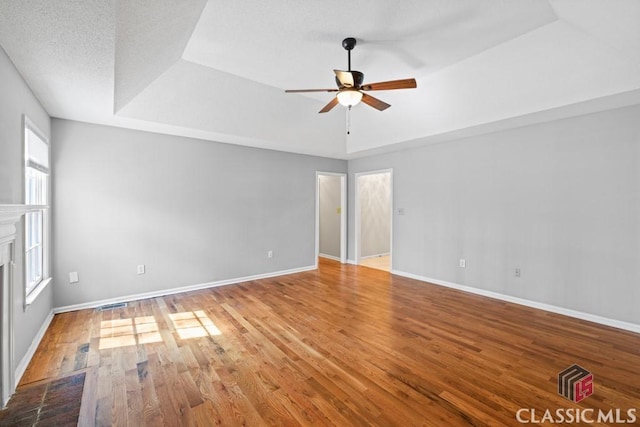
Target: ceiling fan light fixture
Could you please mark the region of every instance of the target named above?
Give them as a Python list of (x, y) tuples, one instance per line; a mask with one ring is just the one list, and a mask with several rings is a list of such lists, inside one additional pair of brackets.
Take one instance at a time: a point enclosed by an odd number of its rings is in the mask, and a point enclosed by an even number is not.
[(341, 90), (337, 95), (338, 100), (340, 104), (346, 107), (350, 107), (356, 105), (361, 101), (363, 96), (362, 92), (355, 90)]

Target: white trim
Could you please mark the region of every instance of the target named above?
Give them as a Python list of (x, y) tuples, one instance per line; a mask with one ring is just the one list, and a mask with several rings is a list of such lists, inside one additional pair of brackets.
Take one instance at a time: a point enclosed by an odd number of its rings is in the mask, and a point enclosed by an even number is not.
[[(25, 213), (40, 210), (42, 206), (18, 204), (0, 204), (0, 245), (3, 251), (9, 250), (8, 260), (5, 253), (0, 253), (0, 264), (4, 264), (6, 268), (5, 276), (7, 282), (3, 283), (2, 292), (2, 330), (0, 334), (3, 338), (0, 347), (0, 359), (2, 359), (2, 384), (0, 388), (3, 393), (0, 397), (2, 408), (6, 405), (10, 397), (14, 393), (16, 386), (24, 373), (53, 317), (52, 310), (20, 362), (16, 367), (14, 357), (15, 346), (14, 309), (14, 296), (15, 244), (17, 226)], [(40, 293), (47, 285), (51, 279), (45, 279), (36, 292)], [(20, 287), (24, 290), (24, 283)]]
[(25, 205), (29, 210), (29, 212), (38, 211), (42, 211), (42, 276), (43, 280), (33, 288), (28, 290), (25, 281), (26, 281), (28, 265), (24, 250), (27, 246), (26, 241), (27, 237), (26, 224), (26, 220), (23, 226), (23, 259), (22, 268), (23, 280), (22, 286), (23, 292), (23, 311), (26, 311), (31, 304), (35, 301), (37, 297), (46, 287), (51, 280), (51, 257), (52, 245), (51, 241), (52, 231), (51, 217), (52, 187), (52, 167), (50, 137), (45, 134), (26, 114), (23, 114), (22, 139), (22, 153), (23, 157), (22, 176), (22, 201), (26, 203), (26, 169), (29, 165), (29, 160), (27, 157), (27, 128), (46, 145), (47, 151), (47, 167), (35, 168), (47, 175), (45, 192), (46, 196), (46, 205)]
[(347, 183), (348, 177), (346, 173), (341, 175), (341, 218), (340, 241), (341, 248), (340, 251), (340, 262), (345, 264), (347, 257), (348, 246), (347, 237), (347, 223), (348, 219), (347, 214), (348, 206)]
[(362, 258), (361, 253), (361, 216), (360, 195), (360, 191), (358, 183), (358, 178), (362, 176), (389, 173), (390, 177), (390, 215), (389, 219), (390, 223), (390, 240), (389, 244), (390, 250), (389, 254), (390, 258), (390, 265), (393, 266), (393, 231), (394, 225), (393, 221), (394, 209), (394, 185), (393, 168), (386, 169), (382, 169), (355, 173), (354, 178), (355, 195), (354, 198), (355, 206), (354, 219), (355, 237), (354, 241), (355, 257), (355, 264), (359, 265)]
[(637, 333), (640, 333), (640, 324), (631, 323), (583, 312), (534, 301), (477, 288), (458, 284), (451, 282), (435, 279), (396, 270), (391, 270), (392, 274), (409, 278), (474, 294), (529, 307), (596, 323), (612, 327)]
[(13, 379), (14, 365), (15, 367), (14, 354), (13, 295), (14, 260), (14, 249), (15, 237), (14, 240), (5, 240), (0, 245), (0, 275), (0, 301), (1, 305), (0, 312), (0, 361), (1, 365), (0, 376), (1, 383), (0, 384), (0, 406), (4, 409), (15, 389), (15, 383)]
[(223, 280), (162, 290), (144, 293), (134, 294), (90, 302), (59, 307), (55, 307), (53, 311), (55, 314), (91, 308), (95, 308), (104, 305), (158, 297), (163, 296), (180, 293), (204, 289), (235, 284), (256, 280), (292, 274), (309, 271), (318, 269), (316, 265), (268, 273)]
[(43, 290), (52, 282), (52, 278), (48, 277), (40, 281), (25, 297), (23, 309), (26, 311), (30, 305), (34, 302)]
[(10, 397), (14, 393), (16, 386), (14, 379), (15, 367), (15, 358), (14, 354), (15, 348), (14, 307), (15, 249), (17, 227), (22, 215), (29, 209), (24, 205), (4, 205), (0, 206), (0, 265), (3, 265), (0, 292), (0, 313), (1, 317), (0, 334), (0, 375), (1, 379), (0, 388), (0, 404), (3, 408), (8, 402)]
[(352, 259), (347, 259), (347, 264), (354, 265), (358, 265), (356, 261)]
[[(28, 128), (35, 134), (44, 142), (46, 143), (50, 150), (50, 138), (43, 132), (40, 129), (26, 114), (23, 114), (23, 128)], [(25, 151), (25, 147), (23, 147), (23, 155)], [(25, 135), (23, 135), (23, 142), (25, 139)], [(49, 151), (48, 155), (51, 156)]]
[(319, 253), (318, 256), (324, 258), (340, 262), (341, 260), (340, 258), (335, 256), (321, 253)]
[(18, 364), (15, 371), (15, 384), (19, 384), (19, 383), (44, 336), (54, 317), (54, 312), (52, 309), (43, 323), (40, 329), (34, 338), (26, 353)]
[(376, 254), (373, 255), (363, 256), (360, 257), (360, 260), (367, 259), (382, 257), (386, 256), (390, 256), (392, 254), (389, 252), (386, 253)]
[(14, 220), (16, 223), (22, 215), (28, 212), (33, 212), (44, 209), (50, 207), (45, 205), (35, 205), (13, 204), (0, 204), (0, 219), (5, 220)]
[(340, 258), (338, 259), (342, 264), (347, 263), (347, 202), (347, 174), (343, 173), (316, 171), (316, 202), (315, 225), (315, 264), (317, 269), (317, 258), (321, 256), (320, 251), (319, 235), (320, 233), (320, 206), (319, 195), (320, 176), (335, 176), (340, 178), (340, 201), (341, 205), (340, 218)]

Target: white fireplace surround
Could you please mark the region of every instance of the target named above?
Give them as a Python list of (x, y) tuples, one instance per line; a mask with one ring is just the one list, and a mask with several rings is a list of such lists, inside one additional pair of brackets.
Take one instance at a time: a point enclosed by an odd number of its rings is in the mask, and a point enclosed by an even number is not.
[(13, 307), (13, 285), (15, 252), (16, 230), (22, 215), (31, 210), (27, 205), (0, 205), (0, 298), (1, 302), (0, 311), (1, 320), (0, 335), (0, 361), (1, 365), (0, 376), (0, 389), (1, 407), (4, 407), (15, 390), (16, 384), (15, 375)]

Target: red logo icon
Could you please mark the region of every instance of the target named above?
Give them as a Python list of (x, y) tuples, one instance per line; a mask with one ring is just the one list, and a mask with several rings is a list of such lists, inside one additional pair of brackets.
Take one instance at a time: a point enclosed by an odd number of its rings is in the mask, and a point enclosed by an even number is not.
[(578, 365), (572, 365), (558, 374), (558, 393), (568, 399), (574, 402), (579, 402), (592, 394), (594, 390), (593, 375), (588, 371)]

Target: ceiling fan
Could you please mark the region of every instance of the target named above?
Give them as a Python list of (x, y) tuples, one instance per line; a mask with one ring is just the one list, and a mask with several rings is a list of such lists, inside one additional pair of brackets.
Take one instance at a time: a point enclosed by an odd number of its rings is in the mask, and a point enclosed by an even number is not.
[(380, 111), (387, 109), (391, 105), (365, 93), (365, 91), (388, 90), (417, 88), (417, 84), (414, 78), (373, 83), (363, 84), (364, 78), (364, 74), (359, 71), (351, 70), (351, 52), (357, 43), (355, 38), (349, 37), (342, 40), (342, 45), (348, 54), (348, 71), (334, 70), (336, 82), (338, 87), (337, 89), (310, 89), (284, 90), (288, 93), (315, 92), (337, 92), (336, 96), (323, 108), (318, 113), (325, 113), (331, 110), (339, 103), (349, 108), (357, 104), (361, 101), (370, 106)]

